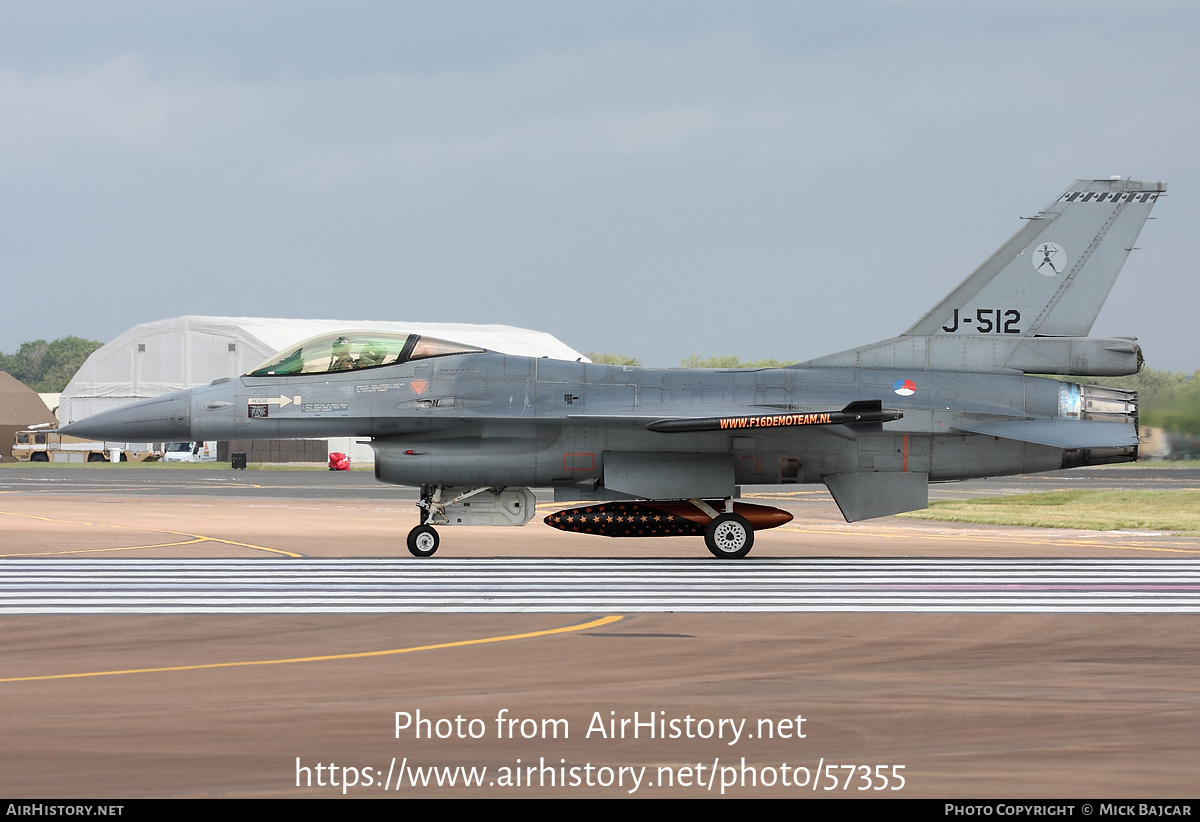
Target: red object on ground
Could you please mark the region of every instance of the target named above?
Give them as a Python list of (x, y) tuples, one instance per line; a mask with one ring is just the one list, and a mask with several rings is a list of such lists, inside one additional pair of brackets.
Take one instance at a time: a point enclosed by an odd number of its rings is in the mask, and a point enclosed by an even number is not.
[(350, 460), (346, 454), (339, 452), (333, 452), (329, 454), (329, 470), (333, 470), (346, 471), (350, 470)]

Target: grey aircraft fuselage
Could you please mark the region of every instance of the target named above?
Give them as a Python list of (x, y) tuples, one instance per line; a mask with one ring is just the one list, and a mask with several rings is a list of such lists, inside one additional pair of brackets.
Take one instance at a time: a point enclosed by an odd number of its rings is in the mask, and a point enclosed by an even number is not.
[(118, 441), (181, 441), (340, 437), (369, 437), (380, 481), (421, 487), (421, 524), (409, 535), (409, 550), (426, 557), (438, 547), (433, 525), (525, 524), (534, 513), (529, 486), (554, 488), (555, 501), (600, 501), (588, 519), (569, 518), (570, 529), (621, 537), (642, 534), (619, 523), (685, 514), (679, 530), (662, 529), (650, 535), (702, 532), (714, 555), (739, 558), (749, 550), (755, 529), (782, 521), (733, 503), (741, 485), (825, 483), (848, 522), (926, 507), (929, 482), (1046, 471), (1072, 466), (1137, 460), (1137, 394), (1030, 374), (1101, 376), (1137, 373), (1143, 357), (1133, 338), (1093, 339), (1087, 335), (1164, 184), (1112, 179), (1075, 182), (902, 336), (794, 366), (769, 369), (659, 369), (513, 356), (442, 340), (354, 331), (303, 341), (253, 372), (99, 414), (66, 426), (63, 432)]
[[(350, 371), (313, 376), (234, 378), (159, 399), (172, 422), (150, 433), (163, 440), (243, 440), (318, 437), (371, 437), (382, 480), (408, 485), (574, 486), (603, 476), (605, 452), (732, 454), (732, 479), (739, 484), (820, 483), (825, 475), (849, 471), (917, 471), (942, 480), (1054, 470), (1063, 467), (1063, 450), (957, 430), (964, 420), (1060, 419), (1060, 380), (1024, 376), (810, 368), (740, 369), (658, 369), (539, 359), (486, 352), (440, 357), (366, 373)], [(652, 421), (679, 418), (728, 418), (729, 423), (760, 414), (785, 417), (837, 408), (879, 397), (904, 415), (879, 431), (848, 436), (823, 425), (769, 425), (662, 434), (645, 428)], [(909, 379), (917, 387), (907, 396), (896, 395), (892, 386)], [(265, 416), (249, 417), (251, 405), (265, 406)], [(683, 493), (679, 498), (712, 494)]]

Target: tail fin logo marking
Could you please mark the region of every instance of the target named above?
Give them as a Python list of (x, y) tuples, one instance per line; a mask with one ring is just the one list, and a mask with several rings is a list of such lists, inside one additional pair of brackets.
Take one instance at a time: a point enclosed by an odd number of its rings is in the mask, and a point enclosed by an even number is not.
[(1064, 249), (1059, 244), (1052, 242), (1044, 242), (1039, 244), (1031, 260), (1037, 272), (1045, 277), (1052, 277), (1062, 273), (1066, 267), (1067, 257)]

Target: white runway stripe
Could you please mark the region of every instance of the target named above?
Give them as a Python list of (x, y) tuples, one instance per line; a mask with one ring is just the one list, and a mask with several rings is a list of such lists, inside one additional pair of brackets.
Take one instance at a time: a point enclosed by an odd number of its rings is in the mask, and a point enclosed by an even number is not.
[(1200, 613), (1200, 560), (780, 560), (724, 562), (709, 560), (290, 560), (9, 560), (0, 565), (0, 614), (340, 613), (501, 612), (868, 612)]

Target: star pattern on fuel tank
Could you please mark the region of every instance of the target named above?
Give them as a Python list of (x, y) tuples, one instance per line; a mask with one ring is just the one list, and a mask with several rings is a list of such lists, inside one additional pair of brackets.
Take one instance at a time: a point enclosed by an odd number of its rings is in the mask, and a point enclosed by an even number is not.
[(618, 537), (694, 536), (705, 534), (705, 527), (690, 519), (655, 508), (652, 503), (634, 502), (615, 502), (558, 511), (545, 517), (543, 522), (562, 531)]

